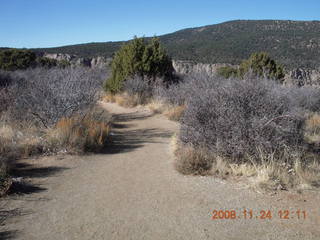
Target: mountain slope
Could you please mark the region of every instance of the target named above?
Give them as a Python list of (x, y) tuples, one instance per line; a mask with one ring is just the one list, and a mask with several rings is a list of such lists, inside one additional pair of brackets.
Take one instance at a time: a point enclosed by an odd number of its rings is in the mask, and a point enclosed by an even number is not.
[[(206, 63), (226, 63), (237, 64), (242, 60), (248, 57), (252, 52), (265, 51), (288, 68), (302, 67), (307, 68), (316, 68), (320, 67), (320, 21), (300, 21), (266, 20), (237, 20), (218, 24), (195, 28), (184, 29), (173, 33), (160, 36), (160, 39), (167, 49), (169, 53), (174, 59), (195, 61)], [(83, 57), (96, 56), (100, 55), (109, 57), (125, 42), (108, 42), (104, 43), (92, 43), (44, 49), (33, 49), (36, 51), (43, 51), (51, 53), (61, 53), (76, 54)]]

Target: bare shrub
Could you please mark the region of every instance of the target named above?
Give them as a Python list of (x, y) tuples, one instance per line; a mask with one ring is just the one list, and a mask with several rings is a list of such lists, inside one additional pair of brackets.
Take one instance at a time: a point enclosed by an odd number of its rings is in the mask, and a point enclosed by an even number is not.
[(195, 84), (191, 96), (188, 100), (187, 107), (182, 122), (180, 140), (186, 144), (191, 144), (196, 147), (203, 147), (218, 155), (233, 159), (238, 162), (247, 155), (254, 156), (258, 159), (259, 150), (270, 153), (283, 151), (283, 149), (289, 147), (299, 149), (303, 140), (303, 119), (298, 112), (292, 111), (291, 107), (292, 105), (291, 100), (281, 86), (271, 81), (257, 81), (254, 79), (249, 79), (242, 81), (235, 79), (230, 80), (215, 78), (205, 78)]
[(310, 86), (298, 87), (292, 86), (294, 87), (290, 87), (286, 88), (287, 92), (287, 94), (291, 99), (293, 105), (292, 107), (303, 109), (305, 111), (320, 112), (320, 89)]
[(198, 83), (199, 82), (204, 82), (211, 78), (207, 73), (203, 72), (204, 73), (195, 73), (187, 75), (182, 76), (184, 75), (179, 76), (179, 80), (174, 83), (170, 85), (166, 85), (160, 84), (156, 85), (153, 90), (153, 97), (158, 101), (160, 101), (171, 105), (180, 106), (186, 104), (188, 98), (192, 98), (194, 93), (194, 88)]
[(105, 146), (106, 140), (109, 134), (109, 118), (105, 112), (88, 112), (96, 103), (99, 97), (99, 92), (103, 79), (105, 79), (106, 72), (102, 69), (74, 68), (63, 68), (49, 69), (45, 68), (39, 69), (32, 69), (7, 73), (0, 72), (0, 192), (0, 196), (4, 194), (10, 184), (10, 170), (15, 160), (37, 154), (57, 152), (62, 149), (70, 151), (84, 152), (89, 151), (99, 151)]
[(13, 98), (12, 89), (10, 85), (12, 84), (12, 79), (9, 72), (1, 71), (0, 72), (0, 117), (2, 112), (5, 112), (12, 103), (13, 102)]
[(14, 119), (21, 120), (33, 120), (47, 127), (54, 125), (58, 120), (64, 117), (69, 117), (78, 112), (78, 113), (92, 107), (96, 102), (99, 97), (97, 93), (101, 86), (105, 73), (79, 67), (75, 68), (69, 67), (71, 68), (63, 68), (41, 69), (41, 68), (15, 72), (14, 75), (18, 79), (15, 94), (15, 106), (12, 111)]
[(12, 82), (12, 78), (10, 74), (11, 73), (6, 71), (0, 70), (0, 88), (8, 87)]
[(152, 81), (137, 75), (133, 76), (135, 77), (130, 78), (124, 82), (124, 85), (123, 90), (130, 96), (136, 96), (138, 100), (138, 104), (145, 104), (152, 96)]
[(9, 106), (12, 105), (13, 100), (13, 95), (10, 88), (8, 87), (4, 87), (6, 88), (0, 88), (0, 114), (8, 110)]
[(175, 105), (183, 105), (185, 102), (188, 92), (186, 91), (188, 86), (190, 86), (189, 83), (183, 82), (179, 82), (181, 83), (173, 84), (168, 86), (160, 85), (156, 86), (153, 90), (153, 95), (156, 100), (161, 101), (168, 104)]

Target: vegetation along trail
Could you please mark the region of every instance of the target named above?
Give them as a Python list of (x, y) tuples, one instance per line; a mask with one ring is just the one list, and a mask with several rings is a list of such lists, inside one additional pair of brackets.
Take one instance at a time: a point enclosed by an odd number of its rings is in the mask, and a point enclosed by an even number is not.
[[(115, 122), (113, 132), (114, 146), (104, 154), (81, 156), (61, 155), (37, 159), (20, 161), (16, 171), (26, 179), (30, 179), (30, 185), (15, 189), (16, 193), (2, 199), (0, 203), (1, 211), (1, 238), (6, 239), (157, 239), (320, 239), (319, 194), (315, 192), (299, 193), (282, 192), (275, 194), (261, 194), (249, 189), (235, 181), (224, 181), (209, 177), (182, 176), (174, 169), (171, 138), (178, 131), (179, 125), (159, 115), (153, 115), (142, 108), (126, 109), (110, 103), (103, 103), (106, 109), (113, 114)], [(237, 215), (236, 219), (212, 219), (214, 210), (235, 210)], [(278, 210), (290, 210), (290, 219), (279, 219)], [(302, 213), (299, 220), (295, 212), (299, 209), (306, 210), (307, 216), (305, 220)], [(269, 209), (272, 216), (265, 219), (256, 218)], [(247, 219), (244, 218), (243, 209), (247, 209)], [(253, 216), (250, 220), (250, 208), (253, 212)]]

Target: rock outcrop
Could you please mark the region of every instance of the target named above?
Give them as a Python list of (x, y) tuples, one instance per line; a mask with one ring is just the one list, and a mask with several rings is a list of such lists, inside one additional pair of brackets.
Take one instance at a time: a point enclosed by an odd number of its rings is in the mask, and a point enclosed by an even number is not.
[(174, 61), (173, 62), (173, 66), (176, 72), (182, 74), (196, 73), (205, 72), (205, 73), (210, 75), (214, 75), (220, 67), (229, 66), (233, 66), (229, 64), (210, 64), (198, 63), (191, 61), (180, 61), (176, 60)]
[(73, 65), (80, 66), (84, 66), (92, 68), (102, 68), (108, 65), (111, 61), (111, 60), (112, 59), (99, 56), (97, 57), (87, 58), (79, 57), (75, 55), (64, 54), (60, 53), (56, 53), (52, 54), (48, 53), (44, 53), (42, 56), (47, 58), (54, 59), (58, 61), (67, 61)]
[(302, 86), (310, 85), (311, 86), (320, 86), (320, 70), (308, 70), (299, 68), (289, 72), (285, 77), (285, 84), (291, 85)]
[[(112, 59), (99, 56), (98, 57), (86, 58), (79, 57), (75, 55), (56, 53), (52, 54), (46, 53), (42, 56), (60, 61), (68, 61), (73, 65), (80, 66), (84, 66), (92, 68), (101, 68), (105, 67), (110, 64)], [(298, 68), (294, 70), (290, 71), (286, 74), (284, 83), (288, 85), (304, 86), (308, 85), (313, 86), (320, 86), (320, 69), (316, 70), (311, 70)], [(220, 67), (229, 66), (234, 66), (230, 64), (210, 64), (198, 63), (191, 61), (185, 61), (173, 60), (173, 66), (176, 72), (182, 74), (199, 73), (203, 72), (210, 75), (215, 75)]]
[(60, 53), (46, 53), (42, 55), (44, 56), (42, 57), (44, 57), (57, 60), (58, 61), (67, 61), (71, 62), (73, 60), (77, 58), (75, 55), (64, 54)]
[[(320, 86), (320, 69), (316, 70), (311, 70), (299, 68), (288, 72), (285, 77), (284, 84), (288, 85), (305, 86), (307, 85), (312, 86)], [(208, 64), (198, 63), (190, 61), (173, 61), (173, 65), (176, 72), (183, 74), (197, 73), (204, 72), (210, 75), (214, 75), (217, 73), (217, 69), (224, 66), (233, 66), (229, 64)]]

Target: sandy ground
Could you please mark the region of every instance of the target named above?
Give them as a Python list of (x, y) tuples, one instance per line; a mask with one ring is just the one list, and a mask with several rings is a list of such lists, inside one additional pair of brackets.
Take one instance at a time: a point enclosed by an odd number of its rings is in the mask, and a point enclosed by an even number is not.
[[(297, 193), (283, 192), (275, 194), (261, 194), (247, 188), (242, 184), (208, 177), (181, 176), (173, 168), (174, 159), (170, 143), (172, 135), (178, 131), (178, 124), (168, 120), (159, 115), (153, 116), (143, 109), (126, 109), (113, 104), (104, 104), (117, 120), (114, 131), (115, 146), (104, 154), (81, 156), (61, 155), (21, 161), (18, 166), (17, 174), (30, 184), (21, 184), (14, 194), (0, 200), (0, 239), (60, 239), (192, 239), (247, 239), (267, 239), (320, 239), (320, 196), (318, 192)], [(211, 219), (213, 210), (237, 210), (237, 219)], [(298, 219), (296, 214), (290, 214), (288, 219), (279, 219), (278, 210), (298, 211), (298, 209), (305, 210), (307, 214), (307, 219)], [(258, 219), (261, 210), (271, 210), (272, 219)], [(245, 219), (242, 213), (244, 209), (253, 209), (253, 219)]]

